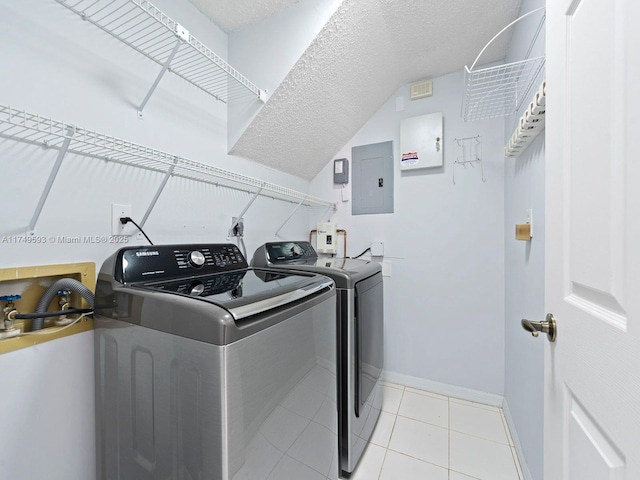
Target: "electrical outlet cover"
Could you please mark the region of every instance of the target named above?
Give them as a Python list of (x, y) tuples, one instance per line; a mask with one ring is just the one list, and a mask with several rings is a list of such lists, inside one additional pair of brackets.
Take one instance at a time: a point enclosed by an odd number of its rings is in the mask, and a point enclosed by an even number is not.
[(137, 232), (137, 228), (131, 222), (124, 225), (119, 221), (121, 217), (132, 217), (132, 206), (127, 204), (112, 204), (111, 213), (111, 235), (119, 235), (132, 236)]
[(232, 230), (234, 230), (231, 234), (231, 236), (236, 237), (242, 237), (244, 234), (244, 218), (242, 217), (238, 219), (238, 217), (232, 217), (232, 224), (237, 222), (237, 223), (236, 227)]
[(371, 256), (377, 257), (380, 256), (384, 256), (384, 246), (383, 242), (372, 242), (370, 246), (370, 250)]

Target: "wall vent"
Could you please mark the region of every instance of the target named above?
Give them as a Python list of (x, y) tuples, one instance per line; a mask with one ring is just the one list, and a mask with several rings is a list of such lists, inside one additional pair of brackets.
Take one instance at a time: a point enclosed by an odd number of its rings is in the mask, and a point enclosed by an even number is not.
[(432, 80), (423, 80), (425, 81), (416, 82), (410, 85), (410, 96), (411, 100), (415, 100), (424, 98), (429, 97), (433, 95), (433, 87)]

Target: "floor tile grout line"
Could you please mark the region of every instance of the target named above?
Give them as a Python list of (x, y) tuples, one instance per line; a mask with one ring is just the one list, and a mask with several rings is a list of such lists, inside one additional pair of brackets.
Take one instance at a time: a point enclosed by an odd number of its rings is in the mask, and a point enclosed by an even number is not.
[(387, 457), (388, 449), (385, 449), (385, 451), (382, 464), (381, 463), (380, 469), (378, 473), (377, 480), (380, 480), (381, 474), (382, 476), (382, 471), (384, 467), (385, 462)]
[(412, 417), (398, 413), (397, 416), (407, 419), (415, 421), (428, 425), (444, 429), (448, 429), (450, 427), (446, 426), (440, 425), (422, 420)]
[(461, 472), (457, 470), (454, 470), (450, 469), (450, 472), (454, 472), (465, 476), (468, 477), (473, 480), (482, 480), (481, 478), (470, 475), (467, 473)]
[(485, 440), (499, 445), (506, 446), (510, 448), (513, 446), (508, 443), (508, 440), (507, 443), (506, 443), (494, 440), (474, 434), (454, 429), (448, 429), (452, 432), (454, 432), (458, 434), (461, 434), (476, 438), (481, 440)]
[[(394, 415), (393, 423), (385, 451), (383, 461), (378, 474), (378, 480), (380, 479), (382, 473), (389, 449), (390, 444), (392, 439), (395, 428), (398, 415), (397, 412)], [(402, 394), (400, 399), (400, 403), (398, 405), (398, 411), (404, 395), (404, 386), (402, 389)], [(394, 388), (393, 386), (389, 388)]]
[(388, 448), (387, 451), (390, 451), (397, 454), (410, 458), (420, 462), (435, 466), (443, 469), (448, 470), (448, 467), (443, 467), (442, 465), (429, 461), (423, 459), (401, 451), (395, 450), (391, 448)]

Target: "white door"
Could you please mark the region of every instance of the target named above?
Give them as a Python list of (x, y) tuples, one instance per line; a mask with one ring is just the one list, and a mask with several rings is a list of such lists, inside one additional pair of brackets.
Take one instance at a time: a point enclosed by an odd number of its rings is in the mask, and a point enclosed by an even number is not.
[(547, 0), (547, 34), (546, 215), (546, 308), (557, 320), (557, 340), (545, 346), (545, 480), (640, 480), (640, 67), (640, 0)]

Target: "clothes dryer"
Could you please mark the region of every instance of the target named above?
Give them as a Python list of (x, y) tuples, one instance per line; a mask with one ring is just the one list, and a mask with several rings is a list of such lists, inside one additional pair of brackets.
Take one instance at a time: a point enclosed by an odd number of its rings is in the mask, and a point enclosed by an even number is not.
[(321, 274), (334, 280), (337, 289), (336, 306), (338, 325), (338, 423), (339, 465), (341, 476), (346, 479), (353, 473), (374, 429), (382, 407), (382, 394), (381, 377), (383, 366), (383, 281), (380, 264), (374, 262), (345, 258), (319, 257), (309, 242), (303, 241), (268, 242), (255, 251), (252, 261), (252, 266), (291, 272), (307, 272)]

